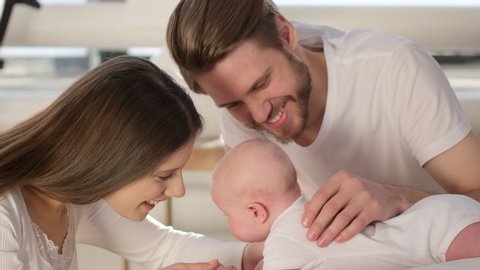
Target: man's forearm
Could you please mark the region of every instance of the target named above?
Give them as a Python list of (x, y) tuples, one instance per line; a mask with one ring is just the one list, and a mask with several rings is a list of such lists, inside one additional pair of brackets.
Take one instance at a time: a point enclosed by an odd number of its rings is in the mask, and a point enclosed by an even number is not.
[[(400, 194), (403, 198), (403, 202), (402, 200), (401, 205), (407, 205), (407, 206), (403, 211), (405, 210), (413, 204), (418, 201), (430, 195), (432, 195), (435, 193), (430, 193), (422, 190), (416, 189), (410, 187), (402, 186), (388, 185), (384, 185), (393, 192)], [(474, 190), (474, 191), (462, 193), (457, 193), (460, 194), (465, 195), (470, 197), (480, 202), (480, 190)]]
[(422, 190), (416, 189), (410, 187), (402, 186), (391, 185), (385, 184), (386, 187), (392, 192), (399, 195), (401, 198), (400, 202), (400, 206), (401, 212), (405, 211), (408, 208), (413, 204), (422, 199), (433, 194)]
[(463, 194), (472, 198), (480, 202), (480, 190), (474, 190), (474, 191), (463, 193)]

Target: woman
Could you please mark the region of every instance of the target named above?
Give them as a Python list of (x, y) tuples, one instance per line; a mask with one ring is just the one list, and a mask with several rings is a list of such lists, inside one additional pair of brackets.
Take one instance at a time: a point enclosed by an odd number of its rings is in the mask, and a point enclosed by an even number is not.
[(136, 57), (124, 56), (112, 59), (91, 70), (76, 82), (49, 106), (32, 117), (0, 135), (0, 269), (78, 269), (75, 245), (76, 241), (104, 248), (143, 265), (149, 270), (170, 265), (168, 269), (223, 269), (222, 264), (234, 265), (239, 269), (253, 269), (260, 251), (254, 246), (245, 246), (241, 243), (225, 243), (194, 234), (177, 231), (165, 226), (148, 216), (148, 212), (159, 202), (169, 197), (180, 197), (185, 194), (181, 172), (191, 153), (194, 141), (202, 126), (201, 119), (188, 95), (167, 75), (150, 62)]

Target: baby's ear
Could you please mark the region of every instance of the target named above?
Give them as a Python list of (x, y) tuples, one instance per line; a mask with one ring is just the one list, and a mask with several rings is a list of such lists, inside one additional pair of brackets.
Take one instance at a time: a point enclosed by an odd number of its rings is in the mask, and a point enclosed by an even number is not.
[(249, 216), (256, 222), (260, 224), (264, 223), (267, 220), (268, 216), (268, 209), (262, 204), (258, 202), (253, 202), (248, 204), (247, 208)]

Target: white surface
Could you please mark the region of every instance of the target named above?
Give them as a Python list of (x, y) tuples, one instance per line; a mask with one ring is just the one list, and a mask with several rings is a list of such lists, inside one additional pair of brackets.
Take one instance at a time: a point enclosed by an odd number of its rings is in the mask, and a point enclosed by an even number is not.
[(412, 268), (409, 270), (479, 270), (480, 268), (480, 258), (475, 258), (477, 259), (469, 259), (453, 261), (448, 262), (440, 264), (433, 265), (422, 267)]

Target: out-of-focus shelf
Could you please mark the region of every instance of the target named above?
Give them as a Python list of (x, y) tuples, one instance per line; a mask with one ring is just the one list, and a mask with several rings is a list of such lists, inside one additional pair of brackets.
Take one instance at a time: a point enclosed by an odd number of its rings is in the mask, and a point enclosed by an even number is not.
[(218, 161), (223, 157), (224, 153), (223, 146), (219, 145), (209, 146), (200, 146), (202, 145), (194, 147), (191, 156), (185, 167), (186, 170), (204, 170), (211, 171), (215, 166)]

